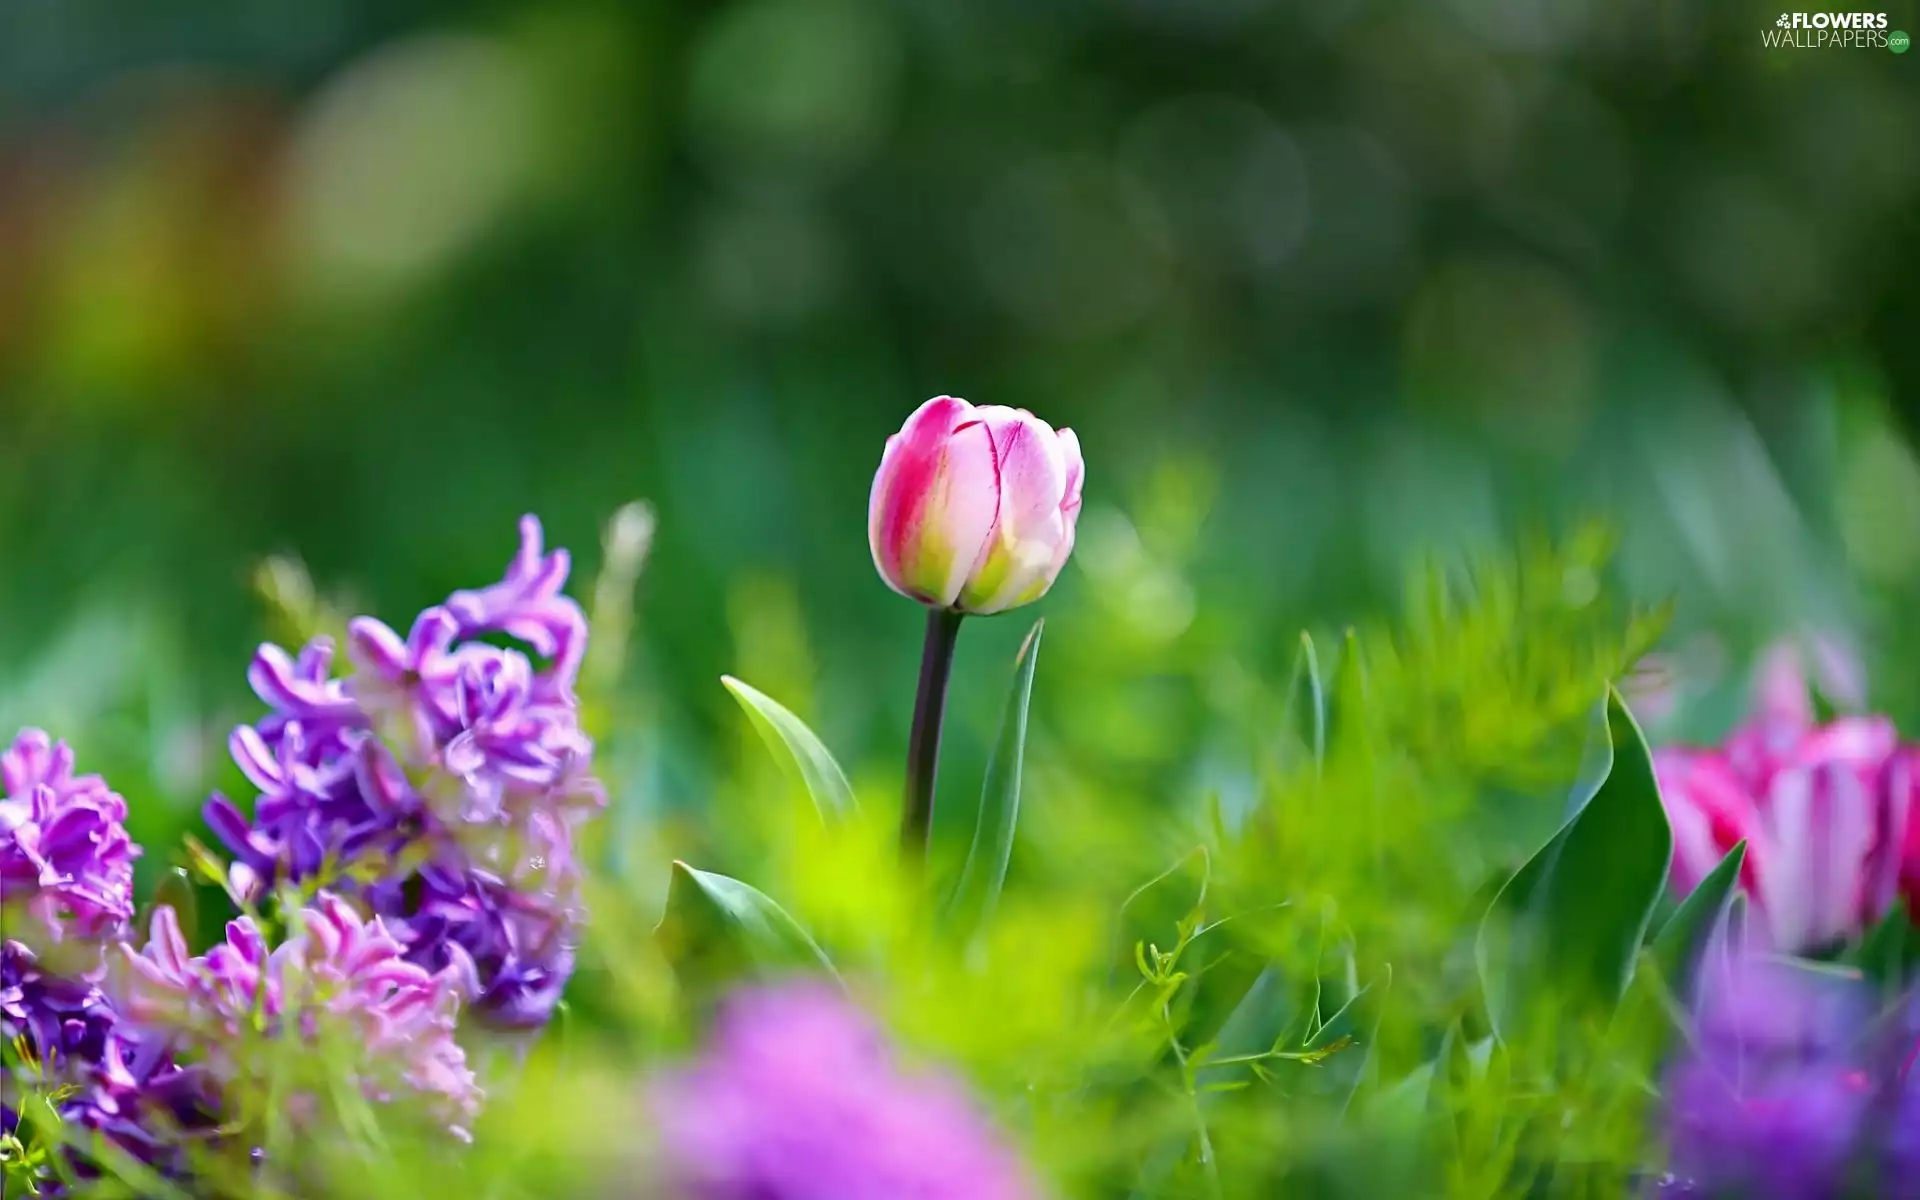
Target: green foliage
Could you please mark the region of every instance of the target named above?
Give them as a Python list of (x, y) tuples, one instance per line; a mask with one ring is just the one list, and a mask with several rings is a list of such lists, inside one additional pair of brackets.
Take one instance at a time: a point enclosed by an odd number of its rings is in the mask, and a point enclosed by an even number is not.
[(839, 819), (855, 806), (852, 789), (838, 763), (805, 723), (779, 703), (740, 680), (725, 675), (721, 681), (746, 712), (769, 747), (800, 784), (824, 820)]
[(779, 905), (752, 886), (720, 874), (701, 871), (677, 861), (673, 863), (666, 908), (656, 935), (666, 960), (672, 964), (689, 993), (701, 994), (752, 974), (810, 969), (832, 973), (832, 965), (810, 935)]
[(1898, 897), (1888, 913), (1857, 944), (1849, 949), (1843, 961), (1861, 971), (1879, 990), (1884, 998), (1891, 1001), (1903, 990), (1913, 966), (1920, 960), (1920, 936), (1916, 931), (1906, 898)]
[(1542, 1005), (1544, 995), (1609, 1011), (1624, 993), (1664, 885), (1673, 843), (1644, 738), (1616, 692), (1609, 691), (1606, 702), (1613, 763), (1598, 791), (1501, 891), (1482, 930), (1482, 979), (1496, 1029)]
[(1317, 770), (1324, 761), (1326, 753), (1327, 723), (1326, 694), (1322, 683), (1318, 657), (1311, 634), (1303, 630), (1292, 675), (1287, 688), (1282, 717), (1282, 730), (1310, 754)]
[(959, 878), (948, 901), (947, 915), (963, 933), (989, 918), (1003, 888), (1015, 841), (1030, 703), (1044, 622), (1036, 622), (1021, 647), (993, 755), (989, 762), (972, 841)]
[(1698, 960), (1711, 934), (1725, 922), (1748, 851), (1747, 843), (1741, 840), (1727, 853), (1719, 864), (1700, 881), (1662, 926), (1649, 948), (1658, 969), (1665, 980), (1682, 983), (1692, 978)]
[[(1655, 1063), (1631, 1005), (1606, 1022), (1636, 954), (1648, 956), (1632, 994), (1653, 987), (1671, 942), (1711, 920), (1738, 870), (1728, 865), (1642, 949), (1647, 917), (1665, 874), (1666, 836), (1639, 732), (1611, 692), (1599, 759), (1589, 745), (1596, 696), (1629, 665), (1648, 623), (1586, 592), (1522, 599), (1589, 561), (1579, 541), (1425, 581), (1398, 621), (1356, 624), (1330, 665), (1303, 634), (1288, 675), (1245, 681), (1246, 757), (1212, 787), (1170, 782), (1151, 815), (1131, 806), (1140, 783), (1073, 731), (1074, 705), (1143, 687), (1128, 671), (1167, 672), (1180, 656), (1104, 664), (1097, 689), (1073, 639), (1055, 629), (1046, 676), (1037, 673), (1039, 626), (1020, 645), (985, 768), (964, 862), (951, 838), (956, 875), (902, 869), (896, 849), (897, 776), (842, 767), (790, 709), (729, 678), (757, 733), (722, 828), (638, 815), (589, 893), (592, 919), (564, 1019), (531, 1045), (470, 1044), (495, 1088), (472, 1149), (453, 1156), (395, 1112), (338, 1094), (297, 1132), (304, 1194), (373, 1197), (455, 1189), (502, 1200), (591, 1192), (605, 1178), (649, 1179), (645, 1081), (698, 1043), (714, 1001), (734, 984), (800, 974), (832, 978), (886, 1019), (906, 1055), (963, 1074), (1003, 1132), (1065, 1196), (1259, 1198), (1284, 1194), (1514, 1196), (1584, 1175), (1613, 1181), (1646, 1159), (1646, 1083)], [(261, 1045), (250, 1112), (271, 1113), (289, 1070), (318, 1081), (330, 1060), (286, 1061), (286, 1046)], [(192, 846), (184, 859), (204, 903), (231, 882), (213, 854)], [(796, 806), (762, 766), (761, 742), (812, 801)], [(686, 864), (707, 840), (724, 846), (732, 876)], [(1515, 1004), (1560, 1009), (1560, 1019), (1517, 1024)], [(232, 1195), (270, 1194), (213, 1163)], [(137, 1188), (138, 1164), (119, 1165), (120, 1194)], [(1472, 960), (1476, 929), (1490, 952), (1482, 970)], [(1595, 1056), (1605, 1034), (1618, 1053), (1612, 1067)]]

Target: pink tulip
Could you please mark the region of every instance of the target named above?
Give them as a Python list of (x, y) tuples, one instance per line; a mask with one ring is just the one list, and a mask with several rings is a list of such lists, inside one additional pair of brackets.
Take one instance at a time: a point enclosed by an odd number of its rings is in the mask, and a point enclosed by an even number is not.
[(935, 608), (978, 614), (997, 613), (1032, 602), (1047, 593), (1072, 550), (1081, 500), (1083, 463), (1077, 437), (1068, 428), (1057, 431), (1027, 411), (997, 406), (974, 407), (962, 399), (940, 396), (925, 402), (888, 442), (870, 494), (869, 541), (877, 569), (893, 590)]
[(1819, 725), (1795, 657), (1776, 651), (1761, 667), (1754, 715), (1718, 749), (1673, 748), (1656, 752), (1655, 766), (1674, 837), (1673, 884), (1678, 893), (1689, 892), (1741, 839), (1749, 843), (1741, 881), (1760, 917), (1759, 931), (1770, 948), (1786, 954), (1808, 951), (1856, 937), (1883, 917), (1898, 894), (1916, 784), (1914, 748), (1902, 745), (1890, 720), (1878, 716), (1847, 716)]

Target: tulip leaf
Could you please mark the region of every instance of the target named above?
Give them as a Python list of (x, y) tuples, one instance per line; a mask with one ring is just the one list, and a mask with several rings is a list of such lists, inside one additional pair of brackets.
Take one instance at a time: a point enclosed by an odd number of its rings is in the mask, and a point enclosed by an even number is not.
[(1603, 783), (1585, 805), (1508, 881), (1483, 919), (1477, 954), (1487, 1005), (1497, 1033), (1512, 1033), (1518, 1007), (1531, 1014), (1566, 1003), (1593, 1004), (1609, 1014), (1623, 995), (1665, 884), (1671, 856), (1671, 836), (1644, 738), (1618, 693), (1609, 688), (1606, 705), (1613, 760)]
[(1650, 947), (1659, 970), (1669, 986), (1683, 993), (1688, 991), (1697, 960), (1713, 930), (1720, 925), (1730, 907), (1747, 851), (1747, 842), (1741, 841), (1734, 846), (1688, 895), (1654, 937)]
[(1587, 805), (1605, 782), (1612, 769), (1615, 757), (1613, 737), (1607, 705), (1595, 706), (1586, 724), (1578, 764), (1572, 785), (1568, 791), (1564, 820), (1573, 817)]
[(1902, 897), (1896, 897), (1892, 907), (1882, 920), (1868, 932), (1867, 936), (1844, 957), (1846, 962), (1859, 968), (1889, 995), (1898, 994), (1904, 982), (1907, 968), (1913, 957), (1912, 936), (1913, 926), (1906, 900)]
[(989, 918), (1003, 888), (1014, 844), (1019, 807), (1029, 708), (1044, 620), (1035, 623), (1016, 656), (1013, 682), (1004, 708), (998, 739), (987, 768), (973, 839), (959, 878), (948, 901), (947, 914), (964, 935), (982, 926)]
[(655, 935), (663, 954), (687, 988), (698, 991), (748, 976), (815, 970), (833, 974), (832, 964), (813, 938), (776, 902), (746, 883), (724, 875), (697, 870), (678, 860), (672, 864), (666, 907)]
[(856, 808), (852, 789), (843, 770), (817, 736), (791, 711), (768, 696), (733, 676), (722, 676), (722, 682), (747, 713), (768, 747), (805, 789), (823, 819), (832, 820), (847, 816)]

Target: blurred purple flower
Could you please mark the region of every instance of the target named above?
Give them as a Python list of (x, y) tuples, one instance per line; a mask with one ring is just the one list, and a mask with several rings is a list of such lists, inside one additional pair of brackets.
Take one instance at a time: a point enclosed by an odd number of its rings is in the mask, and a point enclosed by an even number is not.
[(1696, 1037), (1688, 1053), (1671, 1069), (1666, 1082), (1666, 1127), (1673, 1170), (1680, 1179), (1711, 1195), (1732, 1194), (1788, 1200), (1819, 1200), (1845, 1193), (1866, 1120), (1875, 1103), (1877, 1087), (1859, 1043), (1868, 1008), (1856, 983), (1761, 958), (1741, 957), (1724, 973), (1707, 969), (1696, 1009)]
[(254, 1036), (280, 1037), (292, 1030), (309, 1039), (325, 1034), (364, 1051), (353, 1077), (370, 1097), (384, 1102), (408, 1094), (428, 1102), (456, 1135), (465, 1137), (482, 1095), (454, 1034), (459, 992), (451, 973), (432, 974), (405, 959), (405, 949), (377, 917), (368, 922), (340, 897), (324, 892), (298, 918), (292, 936), (271, 952), (251, 918), (230, 922), (225, 940), (200, 957), (191, 957), (171, 908), (156, 909), (149, 944), (138, 953), (127, 947), (126, 1021), (189, 1061), (205, 1063), (216, 1079), (229, 1082), (248, 1071), (248, 1040)]
[(1887, 913), (1897, 895), (1916, 788), (1916, 749), (1900, 742), (1891, 721), (1883, 717), (1845, 716), (1819, 724), (1797, 658), (1779, 651), (1762, 667), (1753, 716), (1718, 749), (1667, 748), (1655, 754), (1655, 765), (1674, 838), (1673, 882), (1677, 892), (1689, 892), (1738, 840), (1749, 843), (1741, 880), (1762, 914), (1761, 932), (1774, 948), (1788, 953), (1816, 949), (1856, 936)]
[[(249, 893), (284, 879), (360, 892), (406, 947), (409, 959), (434, 971), (456, 967), (474, 1011), (482, 1020), (514, 1028), (546, 1021), (570, 972), (579, 913), (578, 870), (572, 850), (577, 826), (605, 806), (605, 791), (591, 773), (593, 744), (580, 728), (574, 686), (586, 644), (586, 620), (578, 605), (561, 593), (570, 568), (566, 551), (544, 552), (541, 526), (531, 515), (521, 520), (521, 546), (501, 583), (455, 594), (419, 615), (405, 639), (373, 617), (349, 623), (350, 677), (334, 680), (332, 647), (320, 639), (296, 656), (266, 645), (256, 657), (249, 679), (271, 713), (232, 735), (233, 757), (260, 793), (251, 820), (222, 795), (209, 800), (204, 817), (236, 856), (234, 886)], [(524, 651), (472, 639), (495, 635), (516, 639), (545, 662), (540, 666)]]
[(673, 1181), (690, 1200), (985, 1200), (1014, 1200), (1038, 1195), (1022, 1165), (974, 1109), (964, 1091), (946, 1078), (902, 1072), (877, 1029), (840, 995), (817, 985), (801, 984), (735, 993), (724, 1008), (706, 1055), (689, 1069), (656, 1082), (653, 1109)]

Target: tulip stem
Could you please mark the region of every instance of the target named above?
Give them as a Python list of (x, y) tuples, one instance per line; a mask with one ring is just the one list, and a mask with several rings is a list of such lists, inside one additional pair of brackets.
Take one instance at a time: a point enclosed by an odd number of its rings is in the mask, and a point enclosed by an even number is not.
[(901, 846), (903, 859), (912, 864), (924, 863), (929, 850), (942, 723), (954, 651), (963, 613), (945, 609), (933, 609), (929, 613), (918, 689), (908, 751), (906, 792), (901, 825)]

